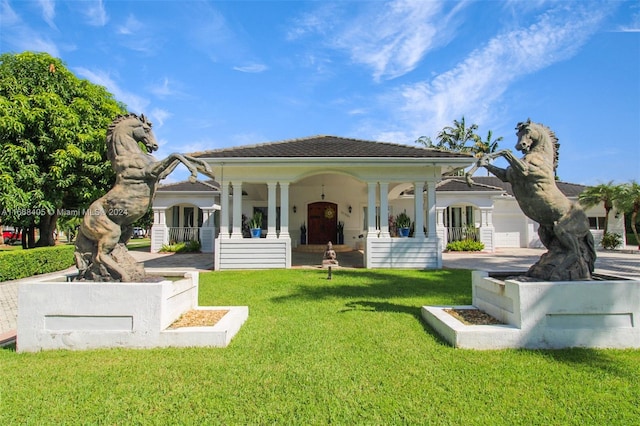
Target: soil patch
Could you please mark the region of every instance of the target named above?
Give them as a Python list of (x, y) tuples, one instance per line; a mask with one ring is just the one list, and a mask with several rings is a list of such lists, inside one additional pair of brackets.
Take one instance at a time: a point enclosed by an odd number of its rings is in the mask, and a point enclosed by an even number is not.
[(172, 324), (167, 328), (172, 329), (187, 327), (214, 326), (229, 310), (189, 310), (183, 314)]
[(484, 312), (477, 309), (452, 309), (444, 309), (444, 311), (451, 315), (466, 325), (485, 325), (504, 324), (504, 323)]

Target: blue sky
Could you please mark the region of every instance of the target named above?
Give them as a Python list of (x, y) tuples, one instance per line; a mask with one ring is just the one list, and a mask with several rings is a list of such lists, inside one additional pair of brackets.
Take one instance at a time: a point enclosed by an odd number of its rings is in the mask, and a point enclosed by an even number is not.
[[(0, 1), (0, 52), (43, 51), (62, 59), (75, 75), (104, 86), (132, 111), (150, 116), (161, 147), (156, 156), (325, 134), (415, 145), (418, 136), (434, 136), (457, 118), (478, 124), (481, 137), (491, 130), (504, 138), (499, 147), (513, 149), (515, 124), (528, 118), (554, 129), (561, 142), (559, 176), (564, 181), (586, 184), (640, 180), (640, 4), (636, 1), (342, 1), (338, 2), (268, 1)], [(171, 175), (166, 182), (186, 178), (184, 168)]]

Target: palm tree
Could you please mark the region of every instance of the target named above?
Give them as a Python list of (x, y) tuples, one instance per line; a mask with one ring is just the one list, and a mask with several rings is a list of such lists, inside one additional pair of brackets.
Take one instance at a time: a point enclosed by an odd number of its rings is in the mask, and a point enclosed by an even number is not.
[(471, 152), (474, 153), (475, 157), (478, 158), (482, 157), (485, 154), (489, 154), (497, 151), (498, 147), (498, 142), (503, 140), (503, 137), (501, 136), (493, 140), (492, 139), (493, 135), (491, 130), (489, 130), (485, 141), (480, 138), (477, 139), (474, 145), (471, 149)]
[(621, 185), (620, 195), (616, 207), (625, 212), (631, 212), (631, 228), (638, 244), (638, 248), (640, 251), (640, 240), (638, 237), (638, 233), (636, 225), (638, 218), (638, 214), (640, 211), (640, 184), (634, 180), (629, 183)]
[[(492, 141), (492, 131), (489, 129), (486, 140), (483, 141), (480, 137), (477, 139), (474, 145), (471, 149), (471, 153), (472, 152), (476, 158), (481, 158), (483, 155), (492, 153), (497, 151), (498, 147), (498, 142), (503, 140), (502, 136), (499, 137)], [(490, 173), (487, 169), (487, 176), (490, 176)]]
[(596, 206), (602, 203), (605, 210), (604, 234), (608, 233), (609, 214), (620, 197), (621, 189), (622, 185), (614, 185), (612, 180), (607, 183), (589, 187), (582, 192), (578, 197), (580, 204), (587, 208)]
[(463, 115), (460, 121), (454, 119), (454, 126), (447, 126), (437, 135), (438, 143), (438, 147), (453, 151), (462, 152), (467, 152), (473, 148), (466, 146), (468, 141), (473, 141), (474, 143), (480, 139), (478, 135), (475, 133), (478, 127), (475, 123), (468, 127), (467, 128), (464, 116)]

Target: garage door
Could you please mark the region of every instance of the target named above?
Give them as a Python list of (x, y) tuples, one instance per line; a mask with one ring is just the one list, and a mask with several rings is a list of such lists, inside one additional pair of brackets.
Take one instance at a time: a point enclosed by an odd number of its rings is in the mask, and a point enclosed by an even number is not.
[(507, 214), (499, 215), (501, 214), (496, 214), (493, 221), (495, 230), (495, 247), (521, 247), (521, 236), (524, 231), (523, 227), (524, 225), (524, 216), (520, 215)]
[(520, 232), (495, 232), (495, 245), (497, 248), (506, 247), (520, 247)]

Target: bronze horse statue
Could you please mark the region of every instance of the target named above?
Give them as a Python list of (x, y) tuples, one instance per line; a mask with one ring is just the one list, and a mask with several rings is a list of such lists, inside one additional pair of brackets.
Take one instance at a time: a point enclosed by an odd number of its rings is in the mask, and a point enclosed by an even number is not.
[(154, 198), (157, 183), (166, 177), (180, 164), (184, 164), (191, 173), (189, 180), (194, 183), (199, 172), (213, 178), (213, 174), (207, 162), (186, 155), (174, 153), (159, 162), (150, 154), (158, 148), (151, 124), (144, 115), (127, 114), (116, 118), (108, 128), (106, 139), (107, 147), (107, 156), (116, 174), (116, 182), (112, 189), (106, 194), (92, 203), (84, 215), (76, 243), (75, 257), (76, 265), (79, 271), (78, 280), (107, 281), (141, 281), (144, 277), (144, 269), (130, 256), (125, 245), (132, 236), (133, 223), (147, 212)]
[[(596, 258), (594, 239), (591, 233), (587, 216), (579, 204), (571, 201), (559, 190), (556, 184), (555, 172), (558, 164), (558, 154), (559, 144), (554, 132), (544, 125), (529, 121), (518, 123), (516, 128), (518, 140), (514, 148), (525, 155), (519, 160), (509, 149), (483, 155), (466, 175), (467, 181), (471, 185), (471, 176), (479, 167), (483, 167), (503, 181), (510, 183), (517, 202), (525, 215), (539, 224), (538, 234), (542, 243), (549, 250), (527, 271), (526, 276), (531, 278), (552, 281), (567, 281), (591, 279)], [(510, 165), (505, 169), (491, 165), (490, 161), (499, 157), (505, 158)]]

